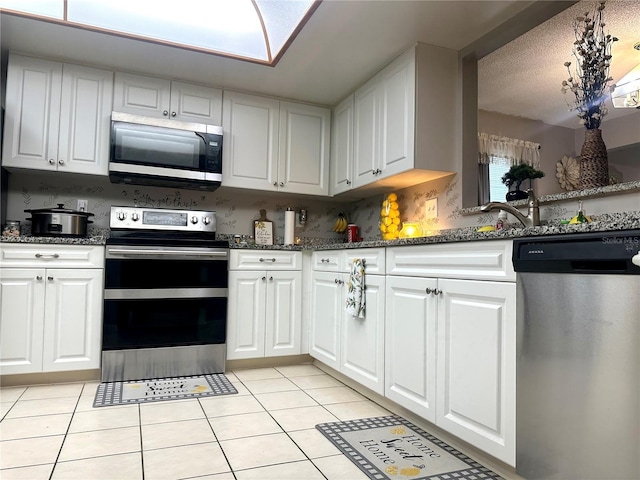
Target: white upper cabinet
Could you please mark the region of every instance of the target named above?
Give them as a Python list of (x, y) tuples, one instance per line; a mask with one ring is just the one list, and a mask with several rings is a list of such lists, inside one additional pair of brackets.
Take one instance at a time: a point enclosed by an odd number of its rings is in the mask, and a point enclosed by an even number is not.
[(280, 105), (280, 131), (278, 173), (278, 190), (290, 193), (296, 193), (320, 195), (328, 196), (329, 190), (330, 110), (325, 108), (302, 104), (282, 101)]
[[(378, 181), (386, 188), (402, 188), (447, 175), (453, 171), (455, 136), (455, 87), (457, 79), (457, 53), (452, 50), (424, 44), (417, 44), (397, 58), (354, 93), (352, 129), (346, 128), (349, 107), (343, 102), (333, 110), (336, 123), (341, 122), (339, 127), (334, 125), (333, 134), (344, 138), (334, 139), (333, 166), (337, 171), (332, 170), (332, 194), (338, 194), (354, 188), (375, 186)], [(349, 150), (351, 143), (353, 150), (353, 166), (346, 172)]]
[(229, 91), (225, 90), (223, 106), (223, 176), (222, 185), (233, 187), (261, 190), (277, 190), (277, 166), (279, 131), (279, 100)]
[(3, 152), (3, 166), (100, 175), (107, 175), (108, 171), (110, 118), (113, 89), (113, 72), (89, 67), (61, 63), (16, 55), (11, 55), (9, 61), (7, 84), (4, 145)]
[(354, 96), (350, 95), (337, 106), (333, 110), (331, 144), (330, 183), (330, 194), (335, 195), (341, 193), (350, 189), (353, 181), (353, 142), (354, 138), (353, 131), (354, 101)]
[(222, 90), (203, 86), (173, 81), (166, 79), (126, 73), (116, 72), (115, 79), (113, 111), (143, 115), (161, 118), (172, 118), (181, 121), (220, 125), (222, 120)]
[(329, 186), (330, 111), (324, 108), (236, 92), (224, 91), (223, 112), (224, 143), (223, 152), (223, 186), (292, 193), (319, 195), (328, 195)]

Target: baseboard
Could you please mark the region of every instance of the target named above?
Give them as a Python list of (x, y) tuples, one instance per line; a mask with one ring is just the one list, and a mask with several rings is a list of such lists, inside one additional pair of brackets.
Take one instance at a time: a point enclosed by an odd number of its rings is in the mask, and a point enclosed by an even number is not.
[(295, 365), (306, 364), (312, 363), (314, 359), (309, 354), (302, 354), (300, 355), (295, 355), (275, 357), (258, 358), (252, 359), (228, 360), (227, 359), (225, 371), (229, 372), (230, 371), (236, 369), (261, 368)]
[(54, 384), (73, 383), (93, 381), (100, 381), (100, 369), (94, 369), (90, 370), (85, 370), (61, 372), (36, 373), (28, 374), (0, 375), (0, 386), (4, 387), (23, 386)]

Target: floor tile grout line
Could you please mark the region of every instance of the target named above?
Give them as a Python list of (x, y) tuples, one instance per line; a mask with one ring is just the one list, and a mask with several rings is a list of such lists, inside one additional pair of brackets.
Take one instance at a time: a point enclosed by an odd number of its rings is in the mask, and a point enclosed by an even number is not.
[(232, 474), (235, 480), (237, 479), (227, 455), (222, 446), (213, 426), (211, 423), (201, 402), (200, 403), (201, 398), (197, 398), (198, 404), (210, 428), (219, 447)]
[(141, 480), (145, 480), (145, 471), (144, 467), (145, 463), (144, 458), (144, 444), (142, 428), (143, 428), (142, 421), (141, 408), (141, 404), (139, 403), (137, 404), (138, 416), (138, 421), (140, 441), (140, 453), (141, 475)]
[[(300, 451), (304, 456), (316, 469), (326, 480), (330, 480), (328, 478), (313, 461), (295, 440), (291, 436), (288, 431), (284, 429), (284, 428), (271, 413), (271, 410), (267, 409), (251, 392), (251, 394), (254, 398), (265, 410), (282, 431), (286, 434), (289, 439)], [(236, 375), (236, 378), (242, 383), (244, 387), (248, 389), (242, 380)], [(286, 409), (280, 409), (276, 411), (281, 411)], [(318, 406), (325, 407), (322, 405), (318, 404)], [(311, 398), (315, 401), (316, 400), (306, 394)], [(294, 408), (301, 408), (299, 407), (291, 407)], [(284, 462), (287, 463), (294, 463), (292, 462)], [(305, 390), (301, 389), (303, 391)]]
[(49, 476), (49, 480), (52, 480), (57, 465), (63, 448), (67, 439), (68, 434), (75, 415), (76, 410), (79, 404), (82, 392), (85, 388), (85, 384), (83, 383), (82, 389), (81, 389), (76, 401), (76, 405), (71, 413), (71, 417), (67, 426), (64, 436), (57, 454), (55, 459)]

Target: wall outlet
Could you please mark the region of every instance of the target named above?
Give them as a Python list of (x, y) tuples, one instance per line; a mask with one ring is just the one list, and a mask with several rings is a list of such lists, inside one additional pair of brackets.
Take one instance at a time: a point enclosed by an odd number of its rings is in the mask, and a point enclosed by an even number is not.
[(437, 218), (438, 214), (437, 209), (437, 197), (425, 201), (425, 219), (428, 219)]
[(84, 199), (78, 199), (77, 202), (77, 210), (83, 212), (87, 212), (88, 206), (88, 201)]

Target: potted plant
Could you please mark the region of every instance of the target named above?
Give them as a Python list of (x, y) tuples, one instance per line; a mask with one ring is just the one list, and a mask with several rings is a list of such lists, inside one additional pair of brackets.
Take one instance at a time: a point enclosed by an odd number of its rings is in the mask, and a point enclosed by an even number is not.
[[(502, 177), (502, 183), (506, 185), (509, 189), (506, 195), (506, 200), (509, 201), (523, 199), (527, 198), (527, 193), (520, 189), (522, 182), (526, 180), (530, 180), (544, 177), (544, 173), (527, 164), (521, 163), (523, 164), (513, 165)], [(515, 190), (511, 190), (513, 186), (515, 186)]]

